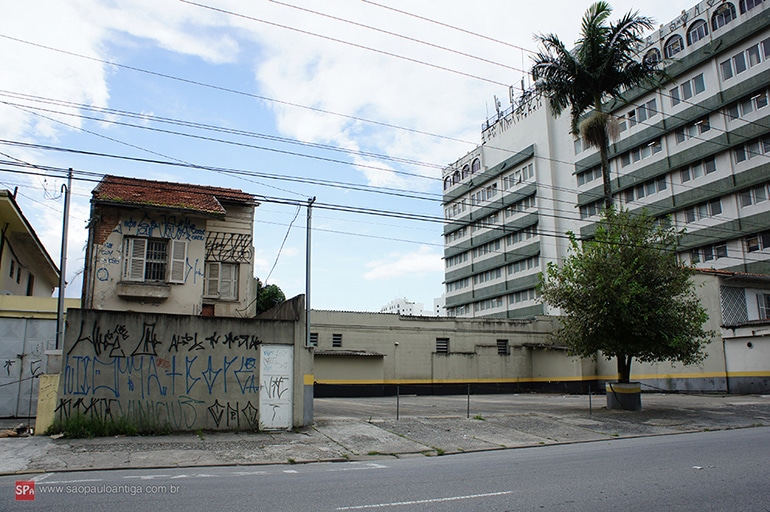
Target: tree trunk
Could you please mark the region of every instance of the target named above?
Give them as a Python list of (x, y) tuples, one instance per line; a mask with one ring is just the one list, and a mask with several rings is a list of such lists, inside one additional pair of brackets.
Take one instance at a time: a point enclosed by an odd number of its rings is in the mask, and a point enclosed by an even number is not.
[(610, 210), (613, 205), (613, 200), (611, 188), (611, 179), (609, 159), (608, 157), (609, 151), (609, 139), (606, 126), (605, 125), (602, 132), (601, 141), (599, 146), (601, 162), (601, 167), (603, 183), (604, 204), (605, 210)]
[(617, 361), (618, 379), (618, 383), (630, 383), (630, 372), (631, 368), (632, 356), (623, 354), (616, 356)]

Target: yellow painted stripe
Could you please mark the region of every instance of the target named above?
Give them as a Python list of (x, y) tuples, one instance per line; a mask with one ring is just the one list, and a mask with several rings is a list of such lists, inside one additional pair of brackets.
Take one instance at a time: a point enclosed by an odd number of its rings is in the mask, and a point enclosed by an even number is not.
[(605, 386), (607, 392), (612, 392), (618, 394), (635, 394), (641, 391), (641, 385), (620, 385), (616, 383), (612, 383)]
[(313, 385), (314, 383), (314, 375), (312, 374), (305, 374), (304, 377), (304, 385)]

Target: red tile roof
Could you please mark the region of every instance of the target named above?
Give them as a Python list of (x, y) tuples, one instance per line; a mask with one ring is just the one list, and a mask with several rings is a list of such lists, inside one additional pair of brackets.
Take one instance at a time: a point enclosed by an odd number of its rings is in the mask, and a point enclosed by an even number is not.
[(253, 196), (237, 189), (226, 188), (179, 183), (173, 183), (106, 175), (92, 192), (92, 202), (107, 203), (136, 206), (148, 206), (162, 208), (178, 209), (216, 215), (223, 215), (227, 213), (222, 203), (237, 203), (247, 205), (258, 205)]

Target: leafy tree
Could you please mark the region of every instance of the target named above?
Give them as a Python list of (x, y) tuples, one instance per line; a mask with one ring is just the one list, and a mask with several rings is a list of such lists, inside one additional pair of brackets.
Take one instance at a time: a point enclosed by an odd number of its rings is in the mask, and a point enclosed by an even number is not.
[(264, 312), (284, 302), (287, 299), (281, 289), (275, 284), (264, 286), (261, 280), (257, 279), (257, 314)]
[(671, 227), (658, 222), (646, 213), (638, 214), (608, 209), (598, 224), (595, 239), (581, 243), (570, 233), (571, 245), (570, 252), (561, 266), (549, 263), (546, 273), (541, 276), (540, 291), (542, 300), (562, 310), (565, 314), (555, 336), (569, 347), (571, 354), (583, 357), (596, 357), (598, 352), (608, 359), (616, 356), (619, 382), (629, 382), (633, 357), (643, 362), (675, 361), (685, 364), (698, 364), (705, 358), (704, 347), (715, 333), (702, 330), (708, 316), (695, 293), (691, 277), (692, 269), (678, 262), (675, 249), (679, 234)]
[[(603, 109), (603, 102), (611, 97), (621, 99), (621, 93), (627, 89), (646, 84), (655, 84), (664, 75), (655, 68), (656, 63), (642, 59), (640, 63), (635, 60), (637, 44), (642, 42), (642, 33), (653, 28), (653, 19), (630, 12), (614, 23), (606, 23), (613, 10), (606, 1), (598, 1), (589, 8), (583, 16), (580, 36), (572, 50), (568, 50), (560, 39), (554, 34), (536, 36), (544, 50), (536, 53), (532, 70), (536, 90), (547, 98), (554, 115), (560, 115), (568, 106), (571, 110), (571, 132), (576, 135), (580, 134), (586, 143), (598, 147), (600, 153), (605, 209), (613, 205), (608, 154), (610, 136), (617, 134), (617, 125)], [(590, 112), (588, 116), (581, 122), (581, 117)]]

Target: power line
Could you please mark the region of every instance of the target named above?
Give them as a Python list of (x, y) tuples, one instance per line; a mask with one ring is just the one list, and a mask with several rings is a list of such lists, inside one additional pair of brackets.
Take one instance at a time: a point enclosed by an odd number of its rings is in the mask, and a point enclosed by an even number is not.
[(293, 27), (250, 16), (244, 14), (186, 0), (180, 0), (181, 2), (198, 7), (240, 18), (245, 19), (312, 36), (369, 51), (437, 69), (508, 88), (509, 85), (501, 82), (458, 70), (453, 69), (417, 59), (412, 58), (356, 43)]
[(309, 106), (268, 97), (234, 89), (180, 77), (136, 67), (56, 48), (6, 35), (0, 33), (0, 37), (20, 43), (55, 52), (88, 60), (115, 67), (179, 82), (211, 89), (269, 102), (301, 109), (332, 116), (407, 132), (470, 145), (477, 145), (477, 143), (447, 136), (360, 117), (340, 113)]
[(450, 48), (419, 39), (408, 36), (350, 20), (306, 8), (275, 0), (268, 0), (273, 3), (323, 17), (360, 27), (406, 40), (438, 49), (497, 66), (516, 71), (522, 70), (498, 62)]
[(368, 0), (361, 0), (368, 4), (402, 14), (411, 17), (454, 30), (500, 44), (529, 53), (536, 53), (536, 52), (514, 44), (510, 43), (459, 27), (425, 17), (409, 12)]

